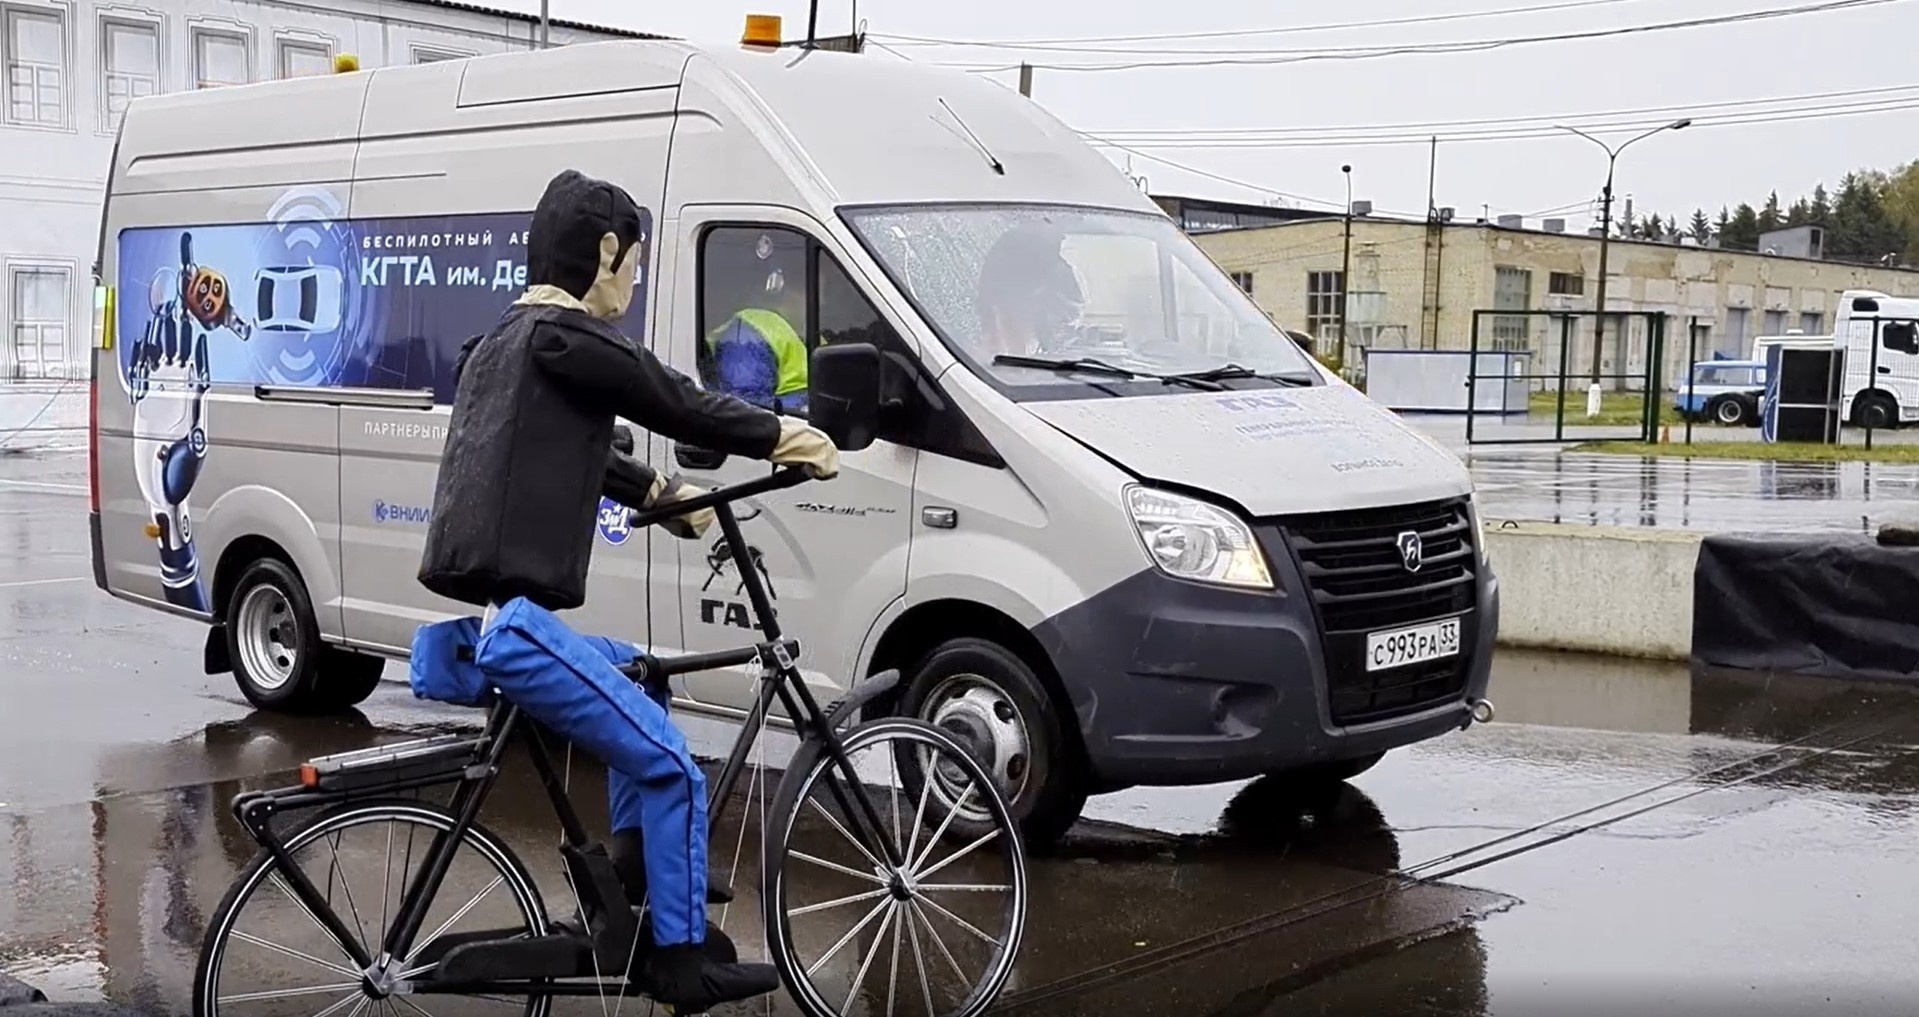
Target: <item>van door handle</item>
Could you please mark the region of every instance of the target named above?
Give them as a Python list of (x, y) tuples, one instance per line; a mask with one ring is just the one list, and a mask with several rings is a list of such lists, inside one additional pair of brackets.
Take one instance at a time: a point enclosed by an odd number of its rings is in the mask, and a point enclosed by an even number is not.
[(683, 469), (707, 471), (716, 470), (723, 466), (727, 458), (726, 454), (705, 449), (684, 443), (676, 443), (674, 451), (675, 460)]
[(1893, 369), (1889, 366), (1881, 365), (1877, 367), (1877, 373), (1882, 374), (1886, 374), (1888, 375), (1893, 373)]

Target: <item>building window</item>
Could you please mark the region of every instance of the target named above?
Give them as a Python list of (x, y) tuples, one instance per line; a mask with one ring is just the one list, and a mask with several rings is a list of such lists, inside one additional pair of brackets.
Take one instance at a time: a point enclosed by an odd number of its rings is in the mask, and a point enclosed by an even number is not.
[(15, 268), (10, 274), (9, 287), (11, 317), (10, 332), (11, 368), (8, 373), (15, 378), (38, 378), (63, 377), (67, 374), (66, 338), (71, 299), (71, 276), (66, 268), (36, 266)]
[(281, 79), (326, 75), (332, 71), (332, 58), (331, 47), (326, 44), (306, 41), (282, 40), (278, 42), (277, 73)]
[(442, 61), (466, 59), (474, 54), (428, 47), (414, 46), (412, 50), (412, 63), (417, 64), (423, 64)]
[(1727, 308), (1726, 323), (1721, 349), (1726, 352), (1737, 353), (1748, 348), (1749, 308)]
[(1336, 336), (1344, 313), (1344, 274), (1339, 271), (1317, 271), (1308, 273), (1307, 288), (1306, 331), (1321, 339)]
[(61, 12), (47, 9), (5, 8), (5, 48), (8, 121), (14, 124), (51, 127), (64, 126), (66, 105), (66, 62), (65, 23)]
[(1579, 296), (1584, 294), (1584, 275), (1572, 273), (1552, 272), (1549, 276), (1549, 294), (1556, 295)]
[(1231, 281), (1244, 292), (1250, 296), (1253, 292), (1253, 274), (1249, 272), (1230, 272)]
[[(1531, 271), (1508, 266), (1497, 266), (1495, 271), (1494, 310), (1521, 311), (1531, 309)], [(1521, 315), (1498, 315), (1493, 318), (1492, 334), (1494, 350), (1524, 350), (1529, 348), (1531, 318)]]
[(110, 132), (117, 128), (128, 104), (134, 99), (156, 94), (159, 89), (159, 29), (155, 24), (102, 20), (101, 25), (101, 106), (102, 128)]
[(195, 88), (201, 89), (250, 83), (251, 77), (250, 45), (246, 36), (238, 33), (195, 28), (191, 31), (193, 46), (193, 69)]
[(1823, 329), (1823, 312), (1813, 311), (1801, 312), (1799, 328), (1807, 335), (1819, 335)]
[(1782, 335), (1786, 332), (1786, 311), (1769, 310), (1764, 313), (1763, 326), (1763, 334), (1771, 336)]

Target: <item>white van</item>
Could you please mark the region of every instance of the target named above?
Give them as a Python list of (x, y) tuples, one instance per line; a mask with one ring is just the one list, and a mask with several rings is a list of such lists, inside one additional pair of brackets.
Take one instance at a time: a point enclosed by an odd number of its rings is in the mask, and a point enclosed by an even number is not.
[(1842, 292), (1832, 340), (1845, 351), (1845, 385), (1841, 409), (1842, 419), (1852, 426), (1880, 428), (1898, 427), (1919, 419), (1919, 299), (1895, 297), (1876, 291), (1851, 290)]
[[(745, 529), (809, 677), (829, 699), (857, 676), (898, 666), (906, 677), (888, 708), (930, 717), (977, 744), (1035, 838), (1057, 836), (1092, 794), (1139, 784), (1209, 783), (1274, 772), (1344, 780), (1390, 750), (1481, 721), (1498, 608), (1468, 474), (1458, 458), (1320, 368), (1119, 171), (1031, 100), (977, 77), (843, 52), (617, 41), (154, 97), (132, 104), (117, 141), (102, 224), (94, 385), (93, 541), (96, 582), (115, 596), (211, 622), (205, 660), (264, 708), (334, 709), (365, 698), (420, 625), (471, 610), (429, 594), (416, 579), (460, 343), (489, 327), (525, 283), (523, 230), (548, 179), (568, 167), (623, 184), (649, 212), (650, 236), (627, 333), (712, 387), (717, 343), (746, 336), (877, 343), (886, 357), (881, 441), (845, 456), (842, 475), (745, 505)], [(714, 543), (628, 529), (607, 505), (580, 627), (676, 651), (751, 645), (740, 581)], [(706, 485), (737, 481), (766, 468), (639, 433), (641, 454)], [(753, 693), (745, 673), (696, 674), (676, 691), (686, 709), (737, 718)], [(1006, 321), (1025, 324), (1024, 366), (995, 362)]]

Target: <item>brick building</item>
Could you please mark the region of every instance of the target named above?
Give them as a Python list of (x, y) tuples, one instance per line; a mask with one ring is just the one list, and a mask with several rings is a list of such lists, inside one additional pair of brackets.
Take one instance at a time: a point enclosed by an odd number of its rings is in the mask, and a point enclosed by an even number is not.
[[(1357, 365), (1363, 348), (1468, 349), (1475, 310), (1593, 310), (1600, 243), (1595, 236), (1482, 221), (1437, 223), (1372, 216), (1355, 217), (1352, 225), (1350, 293), (1341, 302), (1344, 221), (1335, 215), (1264, 226), (1196, 232), (1193, 239), (1281, 325), (1317, 336), (1320, 350), (1336, 350), (1341, 313), (1348, 310), (1346, 362)], [(1704, 326), (1698, 354), (1748, 355), (1755, 337), (1800, 330), (1812, 336), (1830, 329), (1840, 292), (1871, 288), (1899, 296), (1919, 296), (1919, 271), (1745, 252), (1685, 244), (1613, 239), (1608, 255), (1607, 306), (1615, 312), (1663, 311), (1669, 314), (1664, 378), (1683, 377), (1690, 319)], [(1532, 351), (1534, 372), (1555, 373), (1560, 355), (1560, 325), (1543, 316), (1485, 316), (1480, 324), (1480, 348)], [(1648, 342), (1645, 319), (1625, 319), (1625, 357), (1620, 359), (1620, 325), (1607, 325), (1602, 374), (1635, 374), (1645, 371)], [(1591, 370), (1592, 318), (1576, 319), (1569, 373), (1576, 378)]]

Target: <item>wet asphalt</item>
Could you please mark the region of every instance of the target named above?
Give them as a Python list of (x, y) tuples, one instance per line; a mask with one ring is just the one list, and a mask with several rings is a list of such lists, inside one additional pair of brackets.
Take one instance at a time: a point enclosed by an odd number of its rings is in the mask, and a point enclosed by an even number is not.
[[(1919, 1003), (1911, 930), (1919, 918), (1911, 871), (1919, 819), (1919, 690), (1700, 672), (1674, 666), (1507, 652), (1495, 661), (1498, 721), (1397, 752), (1347, 785), (1312, 794), (1273, 779), (1189, 789), (1139, 789), (1093, 800), (1086, 820), (1055, 854), (1032, 859), (1027, 939), (998, 1012), (1029, 1014), (1495, 1014), (1651, 1012), (1912, 1013)], [(315, 755), (476, 726), (477, 714), (415, 701), (391, 665), (388, 684), (357, 712), (319, 721), (253, 712), (226, 677), (199, 673), (200, 628), (107, 598), (88, 579), (83, 459), (0, 455), (0, 967), (64, 1001), (110, 1000), (160, 1015), (184, 1014), (205, 919), (253, 852), (225, 806), (238, 790), (285, 784), (294, 766)], [(557, 826), (523, 768), (494, 795), (483, 817), (533, 868), (550, 909), (571, 900), (556, 863)], [(718, 723), (686, 720), (696, 751), (719, 756), (732, 732)], [(581, 765), (571, 779), (591, 823), (604, 816), (597, 774)], [(555, 1012), (611, 1015), (595, 1001), (573, 1000)], [(761, 941), (749, 927), (735, 936), (749, 955)], [(470, 1012), (423, 999), (430, 1014)], [(770, 764), (782, 766), (786, 745), (774, 738)]]

